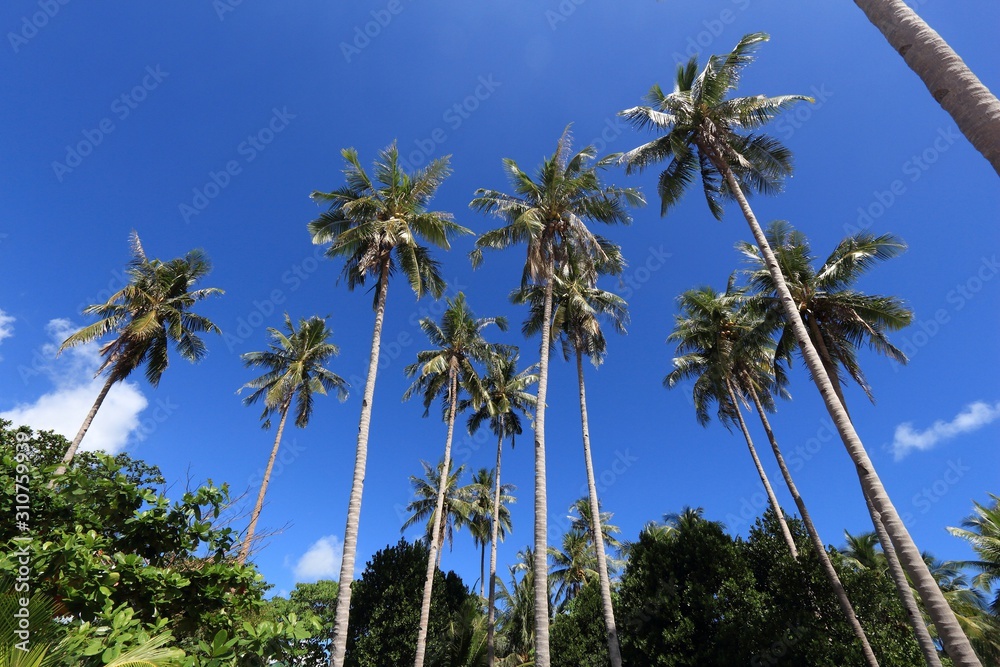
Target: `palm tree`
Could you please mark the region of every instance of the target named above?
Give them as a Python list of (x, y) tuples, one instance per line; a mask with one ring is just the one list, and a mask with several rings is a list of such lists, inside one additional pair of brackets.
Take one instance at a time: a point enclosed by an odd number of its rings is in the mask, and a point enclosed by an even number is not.
[[(853, 289), (853, 285), (876, 264), (896, 256), (905, 250), (905, 243), (890, 235), (855, 234), (841, 241), (818, 270), (813, 268), (815, 258), (806, 237), (784, 221), (773, 221), (765, 231), (795, 304), (814, 344), (840, 403), (848, 411), (842, 390), (843, 374), (855, 380), (873, 402), (872, 391), (857, 360), (856, 349), (861, 342), (899, 363), (906, 363), (906, 356), (888, 340), (886, 332), (903, 328), (911, 322), (912, 314), (899, 299), (891, 296), (868, 295)], [(900, 600), (906, 610), (927, 664), (933, 667), (941, 666), (937, 650), (913, 596), (908, 580), (877, 509), (866, 492), (866, 502)], [(751, 305), (764, 311), (781, 329), (777, 347), (779, 358), (788, 360), (795, 345), (795, 336), (791, 326), (783, 321), (783, 311), (770, 274), (756, 245), (743, 242), (736, 245), (749, 263), (750, 285), (758, 292)]]
[[(470, 512), (468, 525), (475, 544), (481, 548), (480, 579), (480, 598), (485, 598), (485, 553), (487, 544), (492, 544), (492, 531), (494, 523), (494, 507), (495, 469), (480, 468), (473, 476), (472, 482), (468, 487)], [(501, 497), (497, 505), (497, 518), (496, 525), (498, 532), (497, 539), (503, 541), (512, 529), (510, 513), (506, 506), (516, 501), (511, 494), (515, 487), (508, 483), (500, 486)]]
[(707, 202), (715, 218), (723, 215), (722, 200), (737, 200), (774, 282), (787, 321), (792, 323), (795, 339), (832, 420), (862, 480), (862, 486), (883, 519), (901, 561), (913, 579), (955, 665), (982, 667), (927, 567), (880, 480), (858, 434), (837, 395), (797, 310), (772, 250), (745, 196), (749, 192), (775, 193), (780, 189), (781, 179), (791, 172), (791, 153), (775, 139), (755, 131), (796, 102), (810, 99), (799, 95), (772, 97), (761, 96), (726, 98), (736, 88), (743, 69), (752, 61), (755, 49), (769, 37), (763, 32), (744, 36), (729, 55), (711, 57), (700, 73), (695, 58), (678, 68), (676, 87), (672, 94), (665, 94), (655, 85), (647, 97), (653, 106), (635, 107), (621, 113), (635, 125), (660, 129), (666, 134), (621, 156), (630, 172), (664, 160), (670, 161), (660, 177), (661, 212), (665, 214), (680, 198), (687, 186), (700, 174)]
[[(479, 409), (471, 413), (468, 422), (468, 431), (473, 434), (488, 421), (490, 429), (497, 438), (497, 450), (492, 509), (489, 604), (488, 615), (488, 666), (493, 667), (495, 658), (496, 582), (497, 547), (499, 536), (499, 521), (501, 502), (501, 462), (503, 441), (509, 437), (513, 448), (517, 436), (523, 431), (520, 415), (530, 416), (530, 411), (536, 404), (535, 397), (526, 390), (539, 379), (534, 373), (535, 365), (518, 372), (518, 355), (516, 349), (506, 348), (499, 351), (490, 358), (483, 382), (485, 399)], [(463, 399), (460, 410), (472, 406), (465, 404), (469, 399)]]
[(509, 567), (510, 587), (498, 579), (500, 600), (503, 606), (498, 619), (499, 633), (501, 638), (499, 652), (505, 655), (500, 661), (501, 667), (523, 667), (532, 663), (536, 656), (534, 624), (536, 620), (534, 600), (534, 581), (536, 573), (535, 555), (529, 546), (517, 553), (515, 564)]
[(437, 264), (421, 240), (447, 250), (452, 237), (472, 232), (454, 223), (451, 214), (426, 210), (438, 187), (450, 173), (447, 157), (432, 161), (427, 167), (408, 175), (401, 167), (397, 148), (394, 144), (380, 152), (374, 171), (374, 182), (360, 163), (355, 149), (344, 149), (341, 153), (346, 163), (344, 172), (346, 184), (333, 192), (313, 192), (312, 197), (317, 203), (329, 203), (331, 208), (307, 226), (314, 244), (331, 244), (325, 253), (330, 259), (344, 259), (342, 275), (351, 291), (373, 279), (375, 320), (367, 376), (363, 395), (352, 483), (348, 508), (331, 658), (332, 667), (343, 667), (346, 648), (349, 613), (370, 425), (382, 330), (390, 276), (401, 270), (418, 299), (428, 292), (438, 298), (446, 286)]
[[(570, 508), (570, 530), (585, 530), (588, 534), (588, 539), (593, 543), (593, 537), (596, 526), (593, 517), (592, 508), (588, 497), (583, 497), (574, 502)], [(599, 528), (602, 535), (602, 539), (605, 544), (615, 549), (620, 549), (623, 543), (615, 536), (621, 533), (621, 529), (617, 526), (610, 523), (613, 516), (611, 512), (599, 511)], [(616, 569), (612, 567), (608, 570)]]
[[(992, 591), (1000, 582), (1000, 496), (989, 494), (994, 503), (990, 506), (974, 502), (974, 513), (963, 521), (961, 528), (949, 527), (949, 532), (968, 541), (980, 560), (958, 562), (959, 566), (975, 569), (979, 572), (974, 579), (974, 585), (986, 591)], [(990, 605), (991, 612), (996, 616), (1000, 616), (1000, 589), (997, 589)]]
[[(478, 239), (471, 257), (474, 267), (481, 263), (483, 249), (503, 250), (520, 243), (527, 244), (527, 257), (522, 276), (522, 288), (533, 282), (545, 291), (543, 321), (551, 321), (553, 278), (570, 251), (579, 252), (585, 274), (594, 273), (593, 263), (607, 257), (604, 247), (609, 244), (586, 228), (586, 221), (627, 224), (631, 221), (625, 205), (640, 205), (645, 202), (637, 191), (602, 185), (596, 171), (612, 161), (607, 158), (592, 165), (596, 153), (593, 147), (587, 147), (573, 155), (568, 127), (559, 140), (555, 153), (543, 161), (534, 179), (518, 167), (512, 159), (504, 159), (504, 165), (514, 189), (514, 195), (487, 189), (479, 189), (470, 205), (475, 210), (497, 216), (506, 222), (506, 226), (483, 233)], [(545, 448), (545, 415), (550, 339), (547, 325), (541, 333), (537, 410), (535, 420), (535, 508), (534, 549), (536, 553), (547, 554), (547, 526)], [(547, 571), (543, 567), (534, 577), (536, 667), (550, 667)]]
[(190, 311), (194, 304), (210, 296), (224, 292), (217, 288), (191, 289), (211, 271), (211, 263), (202, 250), (192, 250), (183, 257), (164, 262), (148, 258), (142, 246), (137, 232), (133, 231), (130, 237), (132, 257), (127, 270), (130, 282), (102, 304), (91, 305), (84, 310), (85, 314), (98, 316), (100, 320), (75, 332), (62, 343), (59, 352), (74, 346), (91, 342), (113, 333), (117, 337), (101, 347), (100, 354), (104, 359), (94, 376), (106, 373), (106, 381), (54, 474), (56, 478), (64, 473), (112, 386), (126, 379), (135, 370), (145, 364), (145, 375), (151, 386), (156, 387), (169, 364), (168, 345), (172, 340), (176, 352), (187, 361), (198, 362), (206, 353), (206, 346), (197, 334), (208, 332), (221, 333), (218, 327), (208, 319)]
[(554, 589), (554, 601), (559, 610), (565, 609), (566, 605), (579, 594), (585, 584), (599, 576), (599, 565), (590, 541), (589, 530), (571, 529), (563, 536), (562, 551), (551, 546), (548, 553), (552, 561), (550, 576)]
[(261, 417), (265, 429), (270, 427), (272, 415), (280, 415), (275, 439), (248, 528), (237, 561), (242, 565), (248, 556), (288, 414), (294, 400), (296, 405), (295, 425), (303, 429), (308, 423), (313, 409), (313, 395), (336, 391), (342, 401), (347, 399), (347, 382), (324, 366), (329, 360), (339, 354), (339, 348), (329, 341), (333, 332), (327, 327), (325, 319), (315, 316), (308, 319), (300, 319), (298, 331), (286, 312), (284, 320), (288, 335), (274, 328), (267, 329), (271, 339), (268, 351), (246, 353), (241, 356), (247, 368), (265, 368), (265, 373), (241, 387), (253, 392), (243, 400), (247, 406), (263, 401), (264, 407)]
[[(571, 355), (575, 356), (579, 394), (585, 468), (587, 479), (589, 508), (588, 515), (595, 522), (599, 521), (599, 503), (592, 459), (584, 374), (583, 354), (587, 355), (595, 367), (601, 364), (607, 350), (607, 343), (600, 325), (601, 318), (610, 323), (617, 332), (624, 333), (628, 320), (627, 303), (621, 297), (596, 287), (596, 275), (588, 275), (581, 270), (579, 258), (572, 252), (555, 275), (552, 291), (553, 311), (550, 340), (561, 339), (564, 358), (568, 361)], [(596, 522), (585, 531), (594, 538), (602, 603), (611, 667), (621, 667), (621, 661), (617, 627), (614, 616), (608, 565), (603, 536)], [(513, 296), (514, 302), (529, 302), (532, 310), (522, 330), (527, 335), (531, 335), (541, 330), (549, 320), (544, 319), (545, 292), (534, 284), (516, 291)], [(618, 246), (609, 246), (604, 259), (595, 263), (599, 271), (619, 274), (624, 264)]]
[[(486, 342), (482, 335), (483, 329), (492, 324), (505, 331), (508, 326), (504, 318), (476, 318), (467, 304), (464, 294), (460, 292), (454, 300), (449, 300), (440, 325), (429, 318), (422, 319), (419, 324), (434, 348), (417, 353), (417, 362), (408, 366), (405, 370), (407, 377), (418, 377), (403, 395), (404, 401), (418, 394), (422, 394), (426, 417), (433, 402), (440, 396), (443, 401), (447, 431), (441, 474), (441, 479), (448, 479), (455, 420), (457, 416), (460, 390), (464, 390), (471, 398), (473, 408), (485, 402), (484, 389), (473, 363), (486, 364), (498, 348)], [(422, 667), (425, 653), (437, 544), (431, 541), (427, 575), (425, 583), (416, 653), (415, 667)], [(443, 517), (445, 486), (439, 484), (434, 516), (435, 526), (434, 535), (439, 534)]]
[(1000, 100), (984, 85), (946, 41), (914, 12), (903, 0), (854, 0), (858, 6), (883, 35), (896, 53), (900, 54), (906, 63), (921, 79), (934, 98), (953, 119), (960, 130), (970, 142), (991, 164), (1000, 175)]
[(441, 522), (437, 521), (436, 510), (443, 468), (443, 462), (434, 467), (425, 461), (420, 461), (424, 471), (423, 477), (410, 476), (410, 481), (413, 488), (414, 499), (405, 508), (411, 514), (401, 527), (401, 532), (422, 521), (426, 521), (425, 536), (428, 546), (434, 543), (436, 547), (437, 558), (435, 564), (439, 566), (445, 542), (453, 546), (454, 532), (470, 523), (472, 511), (471, 498), (471, 488), (459, 486), (459, 481), (465, 470), (464, 464), (451, 472), (445, 487)]
[(677, 355), (673, 361), (674, 369), (663, 379), (664, 386), (670, 390), (684, 380), (693, 379), (692, 393), (697, 420), (705, 427), (710, 421), (709, 410), (713, 404), (718, 404), (717, 417), (729, 429), (734, 422), (740, 428), (790, 553), (797, 560), (798, 551), (778, 501), (761, 462), (743, 417), (737, 393), (741, 380), (747, 377), (758, 379), (769, 351), (759, 337), (766, 335), (746, 310), (741, 310), (739, 306), (743, 293), (734, 289), (734, 281), (731, 277), (726, 292), (721, 294), (709, 287), (687, 291), (678, 298), (680, 313), (676, 316), (674, 329), (666, 340), (677, 342)]

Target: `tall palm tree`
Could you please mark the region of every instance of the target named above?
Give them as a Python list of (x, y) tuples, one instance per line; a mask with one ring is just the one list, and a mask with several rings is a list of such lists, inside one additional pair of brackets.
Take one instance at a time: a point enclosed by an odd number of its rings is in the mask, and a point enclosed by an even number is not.
[(687, 291), (678, 298), (680, 312), (675, 319), (675, 327), (666, 340), (677, 342), (677, 356), (673, 361), (674, 369), (664, 379), (664, 386), (670, 389), (687, 379), (694, 379), (692, 394), (697, 420), (704, 426), (710, 422), (709, 410), (713, 404), (718, 404), (717, 417), (729, 429), (734, 423), (739, 426), (790, 553), (797, 559), (798, 551), (778, 501), (757, 452), (743, 417), (737, 393), (741, 380), (748, 376), (757, 378), (768, 353), (767, 344), (759, 339), (766, 334), (749, 313), (739, 307), (743, 292), (734, 288), (734, 281), (731, 277), (725, 293), (718, 293), (710, 287)]
[[(587, 355), (594, 366), (600, 366), (607, 351), (607, 343), (601, 327), (601, 319), (611, 324), (616, 331), (623, 334), (628, 321), (627, 303), (622, 297), (596, 287), (596, 276), (582, 270), (576, 253), (570, 253), (554, 277), (552, 291), (553, 311), (550, 340), (561, 340), (564, 358), (575, 357), (577, 373), (585, 468), (587, 480), (589, 509), (588, 515), (594, 522), (586, 532), (594, 538), (607, 643), (612, 667), (622, 667), (617, 627), (614, 616), (608, 565), (603, 536), (599, 526), (599, 501), (593, 465), (585, 386), (583, 356)], [(515, 302), (529, 302), (532, 310), (522, 330), (527, 336), (539, 332), (549, 320), (544, 319), (545, 293), (538, 285), (532, 285), (516, 291), (513, 296)], [(618, 246), (609, 246), (604, 258), (594, 264), (600, 272), (620, 273), (624, 263)]]
[(348, 507), (331, 657), (332, 667), (343, 667), (346, 648), (349, 613), (371, 418), (382, 330), (390, 276), (401, 270), (418, 299), (428, 292), (438, 298), (446, 288), (438, 264), (421, 240), (446, 250), (450, 248), (451, 237), (472, 232), (456, 224), (448, 213), (427, 210), (428, 204), (450, 171), (447, 157), (435, 160), (426, 167), (408, 175), (400, 164), (397, 148), (394, 144), (380, 152), (374, 167), (374, 181), (360, 164), (356, 149), (343, 149), (345, 185), (331, 192), (314, 192), (311, 197), (318, 203), (329, 203), (329, 209), (307, 226), (314, 244), (330, 244), (326, 257), (345, 260), (342, 275), (351, 291), (373, 280), (375, 320), (367, 375), (363, 395), (351, 490)]
[(664, 215), (699, 174), (712, 215), (721, 219), (724, 199), (737, 201), (775, 284), (786, 321), (793, 323), (793, 332), (813, 380), (859, 474), (869, 498), (881, 516), (902, 563), (915, 582), (948, 651), (958, 666), (982, 667), (890, 499), (844, 407), (838, 399), (818, 353), (797, 310), (770, 245), (745, 196), (751, 192), (773, 193), (779, 191), (782, 178), (791, 172), (791, 153), (775, 139), (757, 131), (782, 111), (807, 97), (798, 95), (782, 96), (727, 97), (736, 89), (743, 69), (752, 61), (755, 49), (769, 38), (764, 32), (744, 36), (730, 54), (712, 57), (699, 73), (696, 58), (679, 67), (674, 93), (665, 94), (655, 85), (648, 96), (651, 105), (635, 107), (621, 113), (635, 125), (662, 130), (664, 135), (624, 154), (621, 158), (630, 171), (640, 170), (654, 163), (669, 160), (666, 170), (661, 173), (658, 190)]
[[(538, 380), (534, 365), (518, 372), (518, 355), (516, 349), (507, 348), (499, 351), (490, 358), (483, 381), (485, 399), (479, 408), (470, 414), (468, 425), (469, 432), (474, 433), (488, 422), (491, 432), (497, 436), (497, 449), (492, 510), (489, 599), (488, 618), (488, 666), (493, 667), (495, 659), (496, 593), (496, 571), (501, 499), (501, 464), (503, 441), (509, 437), (513, 448), (517, 436), (523, 432), (521, 415), (530, 416), (530, 411), (536, 406), (536, 398), (526, 390)], [(469, 399), (464, 399), (460, 409), (472, 407), (463, 403)]]
[(602, 535), (603, 543), (615, 549), (622, 548), (622, 542), (615, 536), (621, 534), (621, 529), (617, 526), (610, 523), (613, 516), (611, 512), (599, 511), (599, 521), (595, 524), (593, 517), (592, 508), (588, 497), (583, 497), (571, 504), (569, 517), (571, 530), (585, 530), (592, 544), (594, 542), (593, 533), (597, 524)]
[[(470, 205), (475, 210), (494, 215), (505, 221), (505, 226), (486, 232), (478, 238), (471, 257), (474, 267), (481, 263), (483, 249), (503, 250), (520, 243), (527, 244), (527, 257), (522, 276), (522, 287), (534, 283), (545, 291), (543, 321), (551, 321), (553, 278), (570, 251), (574, 250), (580, 254), (585, 274), (594, 272), (593, 263), (606, 257), (606, 242), (586, 228), (587, 220), (610, 224), (626, 224), (630, 222), (627, 205), (641, 205), (645, 202), (637, 191), (602, 185), (597, 170), (612, 162), (607, 158), (592, 165), (596, 155), (595, 149), (589, 146), (573, 155), (568, 127), (559, 140), (555, 153), (543, 161), (534, 179), (519, 168), (514, 159), (504, 159), (504, 165), (514, 189), (514, 194), (480, 188)], [(541, 330), (540, 364), (535, 422), (535, 510), (534, 553), (547, 554), (547, 510), (545, 452), (545, 415), (550, 341), (549, 327)], [(534, 577), (536, 667), (550, 667), (547, 571), (542, 567)]]
[(125, 380), (135, 370), (145, 364), (145, 377), (153, 387), (157, 386), (169, 363), (168, 348), (170, 341), (181, 357), (192, 362), (200, 361), (206, 353), (206, 346), (197, 334), (209, 332), (221, 333), (218, 327), (208, 319), (190, 311), (196, 303), (210, 296), (224, 293), (220, 288), (192, 288), (211, 272), (211, 263), (202, 250), (192, 250), (183, 257), (164, 262), (147, 257), (137, 233), (132, 231), (130, 238), (132, 256), (127, 271), (129, 283), (103, 303), (89, 306), (83, 313), (98, 316), (100, 320), (75, 332), (62, 343), (59, 351), (100, 339), (109, 334), (116, 334), (115, 339), (104, 344), (100, 351), (103, 361), (94, 376), (105, 374), (107, 379), (53, 477), (61, 476), (70, 463), (104, 400), (114, 384)]
[(473, 476), (472, 482), (468, 485), (470, 512), (468, 525), (475, 544), (481, 548), (480, 577), (480, 598), (485, 598), (485, 558), (486, 544), (492, 544), (493, 539), (492, 530), (495, 522), (498, 531), (497, 539), (503, 541), (512, 528), (508, 506), (516, 500), (511, 494), (515, 487), (510, 483), (500, 485), (501, 496), (497, 506), (496, 520), (494, 523), (494, 492), (496, 485), (495, 469), (480, 468)]
[(426, 521), (425, 536), (428, 546), (434, 543), (436, 547), (437, 558), (435, 564), (439, 566), (445, 543), (452, 547), (455, 532), (469, 524), (472, 512), (470, 487), (460, 486), (460, 480), (465, 470), (464, 464), (451, 471), (444, 492), (444, 498), (442, 506), (442, 519), (439, 523), (435, 512), (442, 477), (443, 461), (433, 468), (427, 461), (420, 461), (424, 471), (423, 477), (410, 476), (414, 498), (405, 509), (411, 514), (401, 527), (401, 532), (422, 521)]
[[(772, 221), (765, 232), (798, 311), (817, 350), (838, 399), (847, 412), (842, 386), (845, 376), (855, 380), (873, 402), (872, 391), (857, 360), (856, 349), (862, 342), (898, 363), (906, 363), (906, 356), (888, 340), (887, 331), (899, 330), (911, 322), (913, 314), (897, 297), (865, 294), (853, 289), (854, 284), (879, 262), (898, 256), (906, 247), (904, 243), (891, 235), (856, 234), (843, 239), (817, 270), (813, 265), (815, 258), (806, 237), (785, 221)], [(927, 664), (931, 667), (941, 666), (937, 650), (913, 596), (908, 580), (877, 509), (865, 491), (866, 503), (900, 600), (906, 610)], [(770, 274), (756, 246), (742, 241), (736, 245), (749, 264), (750, 285), (758, 293), (751, 306), (761, 309), (781, 329), (777, 347), (779, 358), (788, 360), (795, 345), (795, 334), (783, 318), (783, 311)]]
[(348, 383), (324, 365), (339, 353), (339, 348), (330, 341), (333, 332), (326, 326), (326, 320), (317, 316), (299, 320), (298, 331), (286, 312), (285, 323), (287, 334), (273, 328), (268, 329), (270, 339), (269, 350), (245, 353), (241, 357), (246, 367), (264, 369), (265, 373), (241, 387), (253, 391), (243, 401), (248, 406), (262, 400), (264, 407), (261, 417), (265, 429), (271, 426), (271, 417), (278, 414), (279, 421), (274, 442), (247, 531), (238, 556), (238, 563), (244, 563), (250, 551), (256, 526), (281, 440), (288, 413), (295, 401), (295, 425), (303, 429), (308, 423), (312, 413), (314, 395), (336, 391), (342, 401), (346, 400)]
[(993, 505), (984, 505), (974, 501), (974, 512), (962, 522), (961, 527), (948, 527), (949, 533), (968, 541), (978, 556), (979, 560), (958, 562), (960, 566), (975, 569), (978, 573), (973, 581), (976, 586), (986, 591), (996, 590), (990, 605), (991, 612), (1000, 618), (1000, 583), (1000, 496), (989, 494)]
[(953, 119), (960, 130), (970, 142), (991, 164), (1000, 175), (1000, 100), (981, 82), (949, 44), (902, 0), (854, 0), (859, 7), (911, 69), (918, 75), (934, 98)]
[[(428, 318), (422, 319), (419, 324), (434, 348), (417, 353), (417, 362), (406, 367), (406, 376), (417, 378), (403, 396), (404, 401), (418, 394), (422, 395), (426, 416), (436, 398), (442, 398), (447, 426), (447, 433), (440, 479), (448, 479), (455, 420), (457, 416), (460, 390), (464, 390), (471, 398), (473, 408), (485, 402), (484, 389), (473, 363), (486, 364), (498, 348), (483, 339), (482, 332), (488, 325), (495, 325), (504, 332), (508, 326), (504, 318), (476, 318), (467, 304), (464, 294), (460, 292), (454, 300), (447, 300), (448, 305), (439, 324)], [(423, 667), (437, 548), (436, 542), (431, 541), (427, 575), (425, 583), (416, 651), (415, 667)], [(439, 535), (443, 514), (445, 485), (439, 484), (434, 518), (436, 526), (432, 534)]]

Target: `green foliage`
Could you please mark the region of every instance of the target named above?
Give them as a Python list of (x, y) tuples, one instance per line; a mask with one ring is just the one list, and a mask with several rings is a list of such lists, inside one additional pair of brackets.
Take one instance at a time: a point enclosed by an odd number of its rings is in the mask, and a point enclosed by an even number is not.
[[(427, 568), (428, 548), (420, 543), (411, 544), (402, 538), (396, 545), (378, 551), (367, 564), (361, 578), (353, 582), (346, 667), (377, 667), (412, 664), (415, 658), (415, 649), (420, 613), (420, 604)], [(426, 664), (438, 667), (454, 667), (450, 659), (449, 625), (457, 618), (470, 594), (459, 577), (451, 571), (446, 575), (437, 570), (435, 576), (428, 633)]]
[[(222, 659), (218, 664), (261, 664), (292, 651), (299, 640), (309, 636), (308, 625), (291, 616), (279, 622), (255, 620), (267, 585), (252, 567), (239, 565), (230, 554), (238, 535), (230, 528), (219, 525), (219, 518), (229, 499), (227, 486), (208, 483), (171, 502), (157, 487), (165, 482), (157, 469), (123, 455), (81, 452), (52, 489), (48, 482), (66, 446), (66, 439), (50, 432), (34, 433), (25, 427), (12, 429), (9, 422), (0, 423), (0, 512), (14, 517), (16, 492), (26, 489), (30, 507), (29, 531), (21, 531), (11, 522), (0, 522), (0, 576), (16, 577), (23, 560), (30, 562), (29, 589), (54, 601), (54, 613), (68, 621), (60, 624), (65, 644), (65, 665), (102, 666), (169, 630), (173, 647), (187, 652), (186, 667), (200, 667)], [(230, 643), (228, 654), (220, 654), (216, 640), (225, 635)], [(29, 535), (30, 541), (14, 540)]]
[[(601, 603), (599, 583), (595, 578), (585, 585), (567, 606), (566, 612), (557, 615), (551, 627), (551, 633), (552, 667), (608, 667), (610, 663)], [(616, 599), (613, 604), (617, 610), (619, 605)]]

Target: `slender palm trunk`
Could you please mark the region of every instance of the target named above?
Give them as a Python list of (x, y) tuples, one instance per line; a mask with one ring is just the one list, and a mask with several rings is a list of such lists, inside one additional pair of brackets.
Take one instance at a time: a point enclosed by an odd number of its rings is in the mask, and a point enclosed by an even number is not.
[(960, 130), (975, 148), (986, 158), (1000, 175), (1000, 101), (974, 74), (955, 51), (902, 0), (854, 0), (911, 69), (919, 76), (934, 98), (953, 119)]
[(543, 314), (543, 325), (541, 329), (540, 362), (535, 423), (535, 515), (534, 536), (535, 570), (534, 575), (535, 667), (550, 667), (549, 638), (549, 611), (547, 549), (547, 507), (545, 453), (545, 434), (544, 430), (549, 363), (550, 331), (552, 314), (554, 261), (550, 259), (546, 269)]
[(483, 599), (485, 592), (485, 554), (486, 546), (485, 542), (481, 544), (481, 552), (480, 575), (480, 598)]
[(291, 402), (290, 396), (281, 407), (281, 416), (277, 430), (276, 436), (262, 481), (254, 509), (252, 513), (247, 531), (237, 559), (239, 564), (244, 564), (249, 554), (257, 522), (263, 506), (265, 495), (278, 451)]
[(742, 414), (740, 406), (730, 381), (726, 379), (726, 386), (730, 400), (735, 409), (738, 423), (743, 434), (754, 463), (780, 527), (785, 541), (793, 558), (798, 560), (798, 551), (781, 507), (778, 502), (768, 478), (759, 458)]
[[(443, 528), (443, 513), (448, 483), (452, 443), (457, 409), (457, 368), (453, 360), (449, 375), (449, 403), (447, 435), (434, 517), (434, 534), (437, 535)], [(436, 541), (432, 540), (428, 557), (428, 565), (423, 594), (418, 635), (416, 648), (415, 667), (423, 667), (426, 649), (426, 643), (434, 578), (437, 568), (436, 558), (441, 552)]]
[(803, 500), (792, 478), (772, 430), (764, 409), (755, 390), (751, 387), (749, 393), (757, 411), (782, 475), (805, 525), (824, 571), (848, 622), (861, 645), (866, 664), (872, 667), (878, 667), (878, 663), (864, 630), (857, 616), (814, 524)]
[(86, 416), (80, 429), (72, 442), (66, 452), (59, 467), (53, 472), (53, 479), (50, 483), (50, 488), (54, 483), (54, 478), (59, 476), (65, 473), (67, 466), (71, 463), (82, 440), (89, 429), (98, 411), (114, 383), (113, 377), (109, 377), (103, 386), (92, 407)]
[(610, 660), (612, 667), (622, 667), (617, 629), (614, 615), (610, 582), (600, 517), (600, 509), (592, 461), (582, 356), (581, 352), (577, 347), (576, 356), (580, 401), (583, 444), (591, 515), (591, 530), (598, 562), (598, 570), (603, 612)]
[(368, 371), (362, 402), (354, 470), (344, 540), (344, 545), (334, 625), (333, 644), (331, 650), (331, 666), (343, 667), (347, 642), (352, 583), (354, 573), (361, 504), (366, 466), (369, 433), (382, 330), (387, 299), (388, 281), (388, 263), (384, 262), (381, 269), (379, 291), (376, 304), (376, 311)]
[[(942, 667), (936, 646), (925, 623), (901, 564), (878, 512), (862, 484), (862, 489), (875, 532), (885, 555), (888, 569), (895, 586), (898, 598), (906, 612), (920, 648), (929, 667)], [(809, 316), (808, 324), (821, 359), (829, 377), (835, 393), (850, 419), (850, 415), (835, 366), (815, 318)]]
[(493, 667), (495, 658), (495, 646), (494, 642), (495, 630), (495, 595), (496, 581), (497, 547), (499, 532), (499, 522), (501, 487), (501, 463), (503, 439), (502, 434), (498, 439), (495, 478), (495, 484), (492, 515), (491, 536), (490, 571), (487, 645), (488, 659), (488, 667)]
[(948, 653), (957, 667), (983, 667), (917, 548), (888, 495), (848, 415), (835, 393), (829, 377), (803, 323), (773, 252), (733, 173), (726, 162), (712, 151), (711, 157), (739, 204), (764, 259), (781, 302), (786, 320), (791, 326), (807, 366), (838, 432), (859, 473), (863, 487), (881, 515), (890, 538), (903, 565), (910, 575)]

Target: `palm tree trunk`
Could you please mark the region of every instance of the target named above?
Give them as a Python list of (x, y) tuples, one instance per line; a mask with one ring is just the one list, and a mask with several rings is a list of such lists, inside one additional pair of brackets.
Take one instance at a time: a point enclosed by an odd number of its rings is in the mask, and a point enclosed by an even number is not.
[(942, 667), (939, 654), (923, 618), (901, 564), (889, 538), (880, 515), (866, 493), (865, 500), (872, 518), (873, 526), (886, 558), (888, 569), (897, 591), (900, 600), (907, 614), (928, 667)]
[(847, 413), (836, 395), (828, 375), (803, 323), (773, 252), (731, 169), (715, 152), (711, 151), (711, 159), (722, 174), (741, 209), (764, 259), (783, 307), (786, 320), (791, 326), (807, 366), (838, 432), (860, 475), (862, 486), (883, 518), (887, 531), (904, 567), (910, 575), (948, 653), (957, 667), (983, 667), (968, 640), (907, 530), (886, 491)]
[(265, 495), (278, 451), (291, 402), (291, 396), (282, 404), (281, 415), (275, 439), (269, 459), (262, 481), (254, 509), (252, 513), (247, 531), (237, 559), (238, 564), (244, 564), (249, 554), (257, 522), (263, 506)]
[(65, 454), (60, 465), (53, 473), (53, 480), (49, 483), (50, 489), (56, 480), (54, 478), (60, 476), (65, 473), (66, 469), (73, 459), (82, 440), (89, 429), (98, 411), (114, 383), (114, 379), (110, 376), (103, 386), (92, 407), (86, 416), (81, 427)]
[(820, 561), (822, 568), (828, 579), (849, 624), (862, 646), (862, 650), (866, 663), (871, 667), (878, 667), (878, 663), (864, 630), (857, 616), (807, 509), (792, 478), (772, 430), (764, 409), (755, 390), (751, 387), (749, 393), (757, 411), (783, 477), (801, 516)]
[(368, 372), (363, 396), (352, 484), (344, 540), (344, 545), (334, 625), (333, 644), (331, 650), (331, 666), (343, 667), (346, 651), (352, 584), (354, 573), (362, 496), (366, 465), (369, 433), (382, 330), (386, 306), (389, 274), (388, 263), (384, 261), (381, 270)]
[(581, 414), (583, 444), (591, 515), (591, 529), (597, 557), (602, 604), (610, 660), (612, 667), (622, 667), (617, 629), (614, 615), (609, 575), (600, 516), (600, 509), (593, 467), (590, 443), (588, 417), (582, 357), (581, 351), (577, 347), (576, 355)]
[(485, 554), (486, 546), (485, 542), (481, 544), (480, 580), (480, 599), (484, 598), (485, 590)]
[[(434, 517), (434, 536), (443, 529), (443, 513), (445, 497), (448, 484), (451, 452), (457, 408), (457, 369), (453, 360), (449, 375), (449, 405), (447, 435)], [(423, 667), (426, 649), (426, 643), (434, 578), (437, 568), (436, 559), (443, 549), (439, 549), (436, 540), (431, 540), (427, 572), (424, 586), (414, 667)]]
[(730, 381), (726, 379), (726, 386), (730, 400), (735, 410), (738, 423), (743, 434), (754, 463), (780, 527), (785, 541), (793, 558), (798, 560), (798, 552), (783, 512), (778, 502), (768, 478), (758, 456), (750, 434), (747, 427), (740, 407)]
[(980, 81), (959, 56), (938, 33), (931, 28), (902, 0), (854, 0), (858, 6), (881, 32), (895, 51), (901, 55), (908, 66), (919, 76), (934, 98), (953, 119), (960, 130), (970, 142), (991, 164), (1000, 175), (1000, 100)]
[(535, 667), (550, 667), (549, 638), (549, 613), (547, 549), (547, 509), (544, 425), (549, 364), (550, 330), (552, 314), (554, 261), (549, 258), (545, 278), (545, 292), (543, 310), (543, 325), (541, 329), (540, 362), (535, 423), (535, 502), (534, 551), (536, 560), (534, 577)]
[(488, 667), (493, 667), (495, 658), (495, 646), (494, 642), (495, 630), (495, 598), (497, 554), (497, 545), (499, 534), (500, 501), (501, 493), (501, 463), (503, 439), (502, 434), (498, 439), (494, 494), (492, 515), (489, 595), (488, 624), (487, 649), (488, 653)]
[[(874, 529), (884, 553), (890, 575), (894, 583), (899, 600), (906, 611), (920, 648), (929, 667), (942, 667), (936, 646), (925, 623), (901, 564), (876, 508), (862, 485), (862, 489)], [(836, 368), (815, 318), (809, 317), (808, 322), (821, 359), (829, 377), (835, 393), (844, 409), (850, 417)]]

